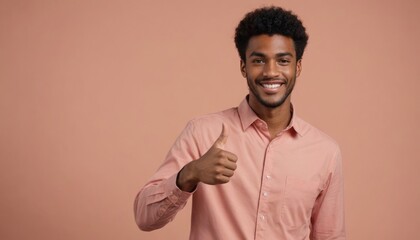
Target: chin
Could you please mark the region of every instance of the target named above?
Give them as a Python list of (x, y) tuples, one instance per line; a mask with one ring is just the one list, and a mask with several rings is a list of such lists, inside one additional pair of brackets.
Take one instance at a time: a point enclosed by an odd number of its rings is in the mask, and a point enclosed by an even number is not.
[(262, 105), (269, 108), (276, 108), (282, 105), (285, 101), (286, 100), (281, 99), (274, 101), (269, 101), (262, 99), (258, 98), (258, 102)]
[(279, 107), (283, 105), (284, 102), (276, 102), (268, 103), (267, 102), (263, 103), (264, 106), (268, 108), (274, 109)]

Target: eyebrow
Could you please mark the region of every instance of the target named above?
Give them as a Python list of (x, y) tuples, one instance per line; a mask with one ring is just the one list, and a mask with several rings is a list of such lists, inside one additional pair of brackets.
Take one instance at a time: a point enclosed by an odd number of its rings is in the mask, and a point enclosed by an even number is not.
[[(278, 53), (274, 56), (278, 57), (282, 57), (287, 56), (293, 57), (293, 54), (289, 52), (281, 52), (283, 53)], [(259, 57), (265, 57), (266, 55), (260, 52), (256, 52), (254, 51), (248, 56), (250, 57), (254, 56)]]

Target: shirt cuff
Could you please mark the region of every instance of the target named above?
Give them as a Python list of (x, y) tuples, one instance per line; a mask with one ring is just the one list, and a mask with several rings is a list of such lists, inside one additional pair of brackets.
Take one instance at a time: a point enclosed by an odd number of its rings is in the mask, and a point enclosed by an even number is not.
[(174, 204), (181, 204), (186, 201), (187, 201), (190, 196), (196, 191), (190, 192), (183, 191), (177, 187), (179, 186), (176, 185), (177, 175), (178, 174), (174, 174), (174, 175), (167, 179), (167, 183), (165, 187), (166, 188), (165, 191), (167, 194), (169, 200)]

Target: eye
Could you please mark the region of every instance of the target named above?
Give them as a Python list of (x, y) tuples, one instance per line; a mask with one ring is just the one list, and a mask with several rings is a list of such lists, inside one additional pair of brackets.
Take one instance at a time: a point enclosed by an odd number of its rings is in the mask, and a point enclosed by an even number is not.
[(263, 64), (266, 62), (262, 59), (258, 58), (255, 59), (254, 60), (253, 58), (252, 63), (259, 64)]
[(290, 62), (290, 60), (288, 59), (279, 59), (278, 62), (280, 65), (288, 65)]

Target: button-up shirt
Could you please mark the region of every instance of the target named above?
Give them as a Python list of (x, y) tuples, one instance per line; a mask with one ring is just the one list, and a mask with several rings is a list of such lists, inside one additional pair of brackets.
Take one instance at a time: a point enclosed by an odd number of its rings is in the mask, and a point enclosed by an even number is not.
[[(191, 196), (193, 201), (190, 240), (236, 240), (254, 239), (311, 240), (345, 240), (342, 165), (340, 151), (336, 142), (322, 132), (301, 119), (293, 112), (289, 126), (272, 139), (266, 123), (260, 119), (244, 100), (238, 107), (196, 118), (189, 122), (170, 150), (165, 161), (137, 195), (134, 206), (136, 222), (142, 230), (150, 231), (162, 227), (173, 219), (178, 211), (182, 209)], [(186, 164), (203, 156), (219, 136), (223, 123), (228, 130), (228, 138), (223, 149), (238, 155), (237, 168), (228, 183), (216, 185), (199, 184), (193, 193), (181, 191), (176, 185), (177, 174)]]

